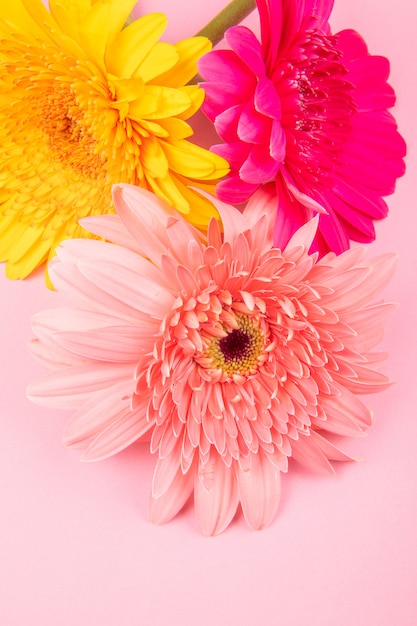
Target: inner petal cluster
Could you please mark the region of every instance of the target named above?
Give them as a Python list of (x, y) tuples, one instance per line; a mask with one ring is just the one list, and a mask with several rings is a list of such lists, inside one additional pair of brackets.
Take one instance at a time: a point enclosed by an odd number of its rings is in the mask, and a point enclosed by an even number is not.
[[(341, 60), (342, 53), (335, 48), (335, 37), (318, 32), (302, 32), (283, 58), (272, 71), (270, 77), (279, 95), (282, 108), (282, 122), (287, 138), (285, 164), (299, 187), (317, 190), (327, 186), (338, 159), (351, 134), (351, 118), (356, 110), (352, 95), (353, 85), (346, 80), (347, 71)], [(303, 165), (301, 178), (300, 171), (300, 158)]]

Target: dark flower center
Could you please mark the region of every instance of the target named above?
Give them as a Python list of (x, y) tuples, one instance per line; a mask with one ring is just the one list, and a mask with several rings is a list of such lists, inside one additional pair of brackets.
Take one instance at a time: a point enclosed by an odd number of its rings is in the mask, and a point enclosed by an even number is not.
[(251, 341), (247, 333), (240, 329), (236, 329), (231, 331), (228, 335), (219, 341), (219, 347), (223, 355), (226, 362), (228, 362), (243, 359), (250, 355)]
[(206, 348), (198, 360), (202, 366), (211, 370), (221, 370), (225, 380), (235, 376), (248, 376), (254, 374), (261, 363), (265, 360), (265, 353), (264, 349), (266, 340), (265, 330), (257, 316), (251, 316), (228, 313), (234, 320), (233, 327), (223, 323), (219, 324), (219, 336), (208, 335), (206, 339)]

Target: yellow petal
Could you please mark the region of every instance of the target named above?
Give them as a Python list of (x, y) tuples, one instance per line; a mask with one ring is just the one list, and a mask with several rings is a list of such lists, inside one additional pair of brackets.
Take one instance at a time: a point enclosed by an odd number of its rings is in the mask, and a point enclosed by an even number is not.
[(65, 0), (65, 3), (60, 0), (49, 0), (50, 13), (56, 21), (63, 32), (76, 40), (78, 36), (79, 25), (83, 22), (91, 8), (91, 0)]
[(166, 28), (167, 20), (166, 16), (160, 13), (153, 13), (139, 18), (133, 22), (116, 35), (107, 48), (105, 59), (108, 71), (113, 74), (125, 78), (133, 76), (141, 64), (157, 42)]
[(176, 65), (178, 58), (178, 54), (175, 47), (170, 44), (159, 42), (157, 42), (153, 48), (140, 65), (134, 74), (136, 76), (140, 76), (144, 82), (149, 82), (156, 77), (167, 72)]
[(146, 175), (148, 174), (154, 178), (164, 178), (168, 175), (169, 169), (169, 164), (165, 154), (161, 147), (160, 142), (152, 136), (149, 139), (144, 141), (142, 145), (141, 154), (143, 167), (147, 170)]
[(139, 99), (142, 95), (145, 87), (143, 81), (139, 78), (115, 78), (109, 80), (109, 84), (114, 90), (114, 96), (117, 102), (131, 102)]
[(172, 170), (182, 174), (190, 178), (202, 180), (213, 180), (225, 175), (229, 172), (229, 167), (227, 163), (223, 158), (196, 145), (182, 140), (169, 142), (161, 140), (162, 146), (166, 154)]
[(91, 0), (50, 0), (49, 3), (51, 13), (64, 33), (65, 33), (77, 41), (83, 24), (88, 21), (90, 11), (99, 12), (103, 10), (99, 5), (106, 5), (104, 11), (109, 17), (105, 31), (106, 40), (109, 44), (120, 30), (121, 31), (135, 5), (135, 0), (109, 0), (106, 2), (91, 2)]
[(154, 192), (159, 197), (166, 201), (171, 206), (175, 208), (183, 214), (189, 214), (191, 208), (184, 196), (180, 191), (177, 185), (175, 184), (173, 175), (169, 175), (164, 178), (159, 178), (145, 177), (150, 190)]
[(164, 135), (160, 136), (169, 136), (171, 140), (177, 140), (184, 139), (193, 135), (193, 131), (189, 124), (181, 119), (171, 117), (161, 120), (159, 120), (158, 124), (164, 131)]
[(179, 90), (165, 87), (151, 86), (146, 86), (143, 94), (141, 98), (131, 103), (129, 109), (129, 117), (135, 120), (147, 119), (152, 120), (156, 120), (166, 118), (177, 115), (186, 110), (190, 107), (191, 101), (187, 94)]
[(172, 175), (178, 189), (189, 205), (192, 209), (187, 219), (201, 230), (206, 230), (209, 221), (212, 216), (219, 220), (218, 212), (210, 200), (210, 199), (198, 193), (198, 188), (215, 197), (215, 182), (202, 183), (199, 181), (195, 188), (189, 188), (190, 181), (179, 175)]
[(45, 39), (45, 32), (42, 27), (42, 23), (48, 23), (53, 24), (53, 20), (41, 0), (13, 0), (13, 2), (2, 2), (0, 11), (2, 27), (6, 29), (6, 33), (10, 29), (9, 25), (4, 24), (3, 22), (12, 22), (14, 26), (19, 28), (22, 32), (29, 33), (41, 39)]
[(197, 62), (203, 55), (211, 50), (212, 46), (210, 41), (204, 37), (193, 37), (174, 44), (178, 54), (178, 61), (174, 69), (163, 75), (158, 76), (157, 80), (159, 84), (163, 84), (172, 87), (179, 87), (187, 84), (197, 73)]
[(191, 102), (190, 106), (184, 113), (178, 114), (178, 118), (179, 117), (184, 120), (187, 120), (199, 110), (204, 100), (205, 95), (204, 90), (197, 85), (189, 85), (178, 89), (189, 97)]
[(111, 19), (110, 5), (99, 2), (96, 2), (88, 13), (84, 17), (83, 21), (79, 24), (77, 40), (87, 57), (89, 59), (95, 63), (105, 72), (105, 64), (104, 60), (107, 43), (108, 32), (110, 27)]
[(32, 227), (26, 223), (9, 219), (7, 228), (2, 232), (0, 240), (0, 257), (1, 261), (8, 261), (6, 265), (6, 276), (11, 279), (20, 279), (25, 278), (37, 267), (46, 261), (51, 247), (51, 241), (44, 238), (42, 227)]
[(160, 120), (157, 122), (142, 119), (140, 122), (141, 123), (135, 122), (141, 126), (141, 132), (146, 131), (147, 135), (154, 135), (157, 137), (165, 137), (165, 138), (169, 136), (169, 132), (163, 127), (162, 122), (165, 120)]

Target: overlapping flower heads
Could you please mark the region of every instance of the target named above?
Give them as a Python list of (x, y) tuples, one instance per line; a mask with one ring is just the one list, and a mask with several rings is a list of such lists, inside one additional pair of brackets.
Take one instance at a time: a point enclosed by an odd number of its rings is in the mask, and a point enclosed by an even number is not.
[(361, 435), (371, 422), (370, 413), (357, 396), (386, 388), (388, 381), (376, 368), (384, 356), (373, 351), (381, 336), (384, 321), (393, 305), (373, 302), (394, 271), (395, 255), (384, 255), (365, 262), (363, 248), (355, 248), (337, 256), (331, 252), (320, 260), (308, 252), (317, 228), (316, 219), (301, 227), (283, 250), (273, 247), (275, 200), (254, 197), (242, 214), (234, 207), (215, 202), (222, 219), (223, 235), (215, 218), (210, 222), (206, 239), (170, 208), (144, 190), (118, 185), (113, 192), (118, 215), (87, 218), (82, 224), (97, 235), (112, 241), (72, 240), (63, 243), (49, 268), (55, 288), (70, 298), (72, 308), (47, 311), (32, 319), (36, 339), (31, 350), (52, 370), (47, 378), (30, 386), (29, 398), (46, 406), (77, 409), (65, 432), (66, 444), (82, 449), (84, 460), (102, 459), (144, 437), (158, 457), (152, 488), (151, 517), (155, 522), (166, 522), (180, 510), (193, 492), (200, 529), (207, 534), (219, 533), (233, 520), (239, 501), (250, 528), (261, 529), (272, 521), (280, 499), (280, 476), (290, 456), (318, 472), (333, 473), (331, 461), (349, 459), (325, 437), (328, 432), (349, 436)]
[(136, 0), (117, 0), (62, 3), (58, 0), (50, 0), (50, 14), (39, 0), (15, 0), (1, 5), (0, 13), (0, 261), (8, 261), (6, 271), (9, 278), (24, 278), (53, 255), (56, 244), (64, 238), (87, 235), (77, 221), (87, 215), (114, 212), (111, 200), (111, 184), (119, 182), (128, 182), (149, 189), (187, 215), (192, 222), (204, 228), (215, 211), (209, 201), (198, 194), (193, 188), (215, 189), (212, 184), (229, 170), (223, 159), (186, 140), (194, 132), (186, 121), (200, 107), (204, 95), (202, 89), (186, 84), (196, 74), (196, 60), (212, 46), (205, 38), (193, 38), (171, 45), (158, 41), (166, 26), (166, 17), (161, 14), (146, 15), (123, 27)]
[[(279, 503), (281, 474), (291, 458), (320, 473), (333, 474), (333, 462), (351, 459), (332, 441), (332, 435), (361, 436), (371, 423), (370, 412), (359, 396), (386, 389), (390, 382), (378, 369), (385, 355), (377, 351), (386, 317), (396, 306), (379, 298), (396, 265), (394, 253), (367, 260), (363, 246), (349, 248), (350, 238), (364, 243), (374, 238), (373, 220), (388, 214), (384, 199), (404, 170), (405, 145), (388, 110), (394, 103), (394, 92), (388, 84), (388, 61), (369, 54), (362, 39), (353, 30), (331, 35), (328, 23), (332, 0), (258, 0), (262, 41), (241, 25), (228, 30), (226, 38), (231, 49), (211, 52), (208, 40), (198, 36), (173, 45), (159, 42), (167, 19), (158, 13), (129, 20), (134, 0), (50, 0), (50, 13), (39, 0), (17, 0), (0, 9), (0, 259), (7, 261), (7, 276), (21, 279), (49, 259), (50, 280), (66, 305), (34, 315), (32, 353), (50, 370), (43, 379), (28, 386), (28, 397), (42, 405), (75, 411), (65, 430), (65, 444), (81, 450), (83, 460), (101, 460), (138, 441), (146, 441), (157, 458), (152, 487), (150, 519), (158, 523), (170, 520), (193, 495), (198, 523), (206, 535), (224, 531), (240, 507), (250, 528), (259, 530), (272, 522)], [(188, 120), (202, 103), (204, 89), (191, 83), (199, 58), (206, 96), (204, 110), (225, 143), (209, 151), (187, 140), (193, 132)], [(222, 202), (222, 198), (235, 203), (248, 202), (243, 209)]]
[(213, 150), (229, 160), (232, 172), (217, 188), (218, 196), (226, 202), (245, 202), (259, 186), (273, 180), (277, 195), (276, 241), (288, 240), (298, 227), (307, 221), (316, 213), (320, 213), (318, 233), (313, 248), (323, 253), (332, 250), (338, 253), (348, 248), (350, 239), (362, 242), (372, 241), (375, 236), (373, 220), (387, 216), (387, 206), (382, 196), (393, 193), (396, 179), (404, 173), (405, 144), (388, 109), (394, 105), (396, 95), (388, 83), (389, 65), (387, 58), (370, 55), (364, 41), (355, 31), (347, 30), (332, 36), (328, 22), (334, 0), (309, 1), (299, 0), (257, 0), (261, 29), (261, 42), (245, 26), (236, 26), (226, 31), (226, 41), (232, 49), (212, 51), (200, 60), (199, 69), (206, 81), (203, 85), (206, 92), (204, 110), (225, 143), (213, 146)]

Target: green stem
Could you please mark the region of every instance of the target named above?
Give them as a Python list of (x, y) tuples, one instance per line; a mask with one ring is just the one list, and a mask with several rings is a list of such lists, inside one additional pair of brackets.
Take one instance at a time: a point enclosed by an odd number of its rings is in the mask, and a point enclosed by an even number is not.
[(256, 8), (255, 0), (232, 0), (221, 12), (202, 29), (198, 32), (196, 36), (202, 36), (206, 37), (212, 42), (213, 46), (220, 42), (223, 39), (225, 31), (230, 27), (238, 24)]

